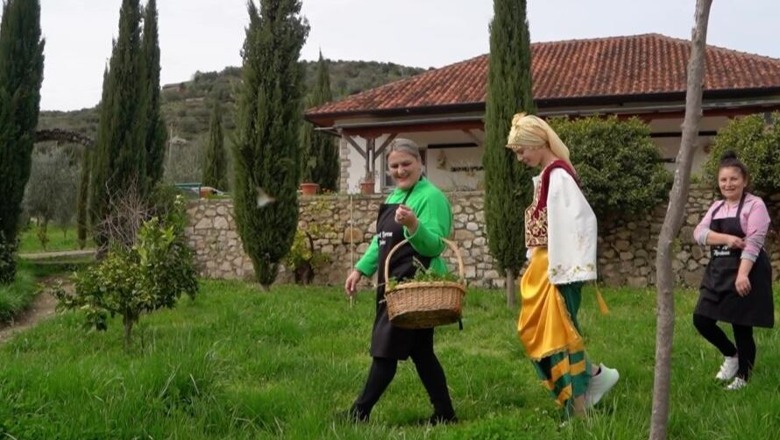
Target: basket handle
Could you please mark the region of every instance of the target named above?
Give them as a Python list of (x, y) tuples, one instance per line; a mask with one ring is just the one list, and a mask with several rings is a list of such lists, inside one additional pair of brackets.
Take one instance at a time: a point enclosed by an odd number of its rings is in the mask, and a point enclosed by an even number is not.
[[(454, 242), (444, 238), (440, 238), (448, 247), (454, 251), (457, 259), (459, 275), (459, 277), (462, 284), (465, 280), (465, 272), (464, 263), (460, 251)], [(389, 252), (384, 265), (384, 275), (385, 283), (389, 282), (389, 265), (392, 256), (400, 247), (408, 242), (408, 239), (404, 239), (396, 244)]]

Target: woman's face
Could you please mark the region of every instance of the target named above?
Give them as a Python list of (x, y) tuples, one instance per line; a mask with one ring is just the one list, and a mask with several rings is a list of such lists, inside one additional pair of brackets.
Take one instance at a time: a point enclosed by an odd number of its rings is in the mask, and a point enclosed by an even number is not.
[(397, 187), (403, 189), (409, 189), (419, 180), (422, 169), (422, 165), (416, 156), (402, 151), (392, 151), (388, 156), (388, 164), (389, 172)]
[(519, 161), (530, 167), (540, 167), (544, 156), (543, 153), (543, 148), (533, 147), (521, 147), (515, 150), (516, 156)]
[(740, 199), (747, 185), (747, 181), (739, 168), (728, 166), (720, 169), (718, 173), (718, 186), (724, 198), (731, 201), (736, 201)]

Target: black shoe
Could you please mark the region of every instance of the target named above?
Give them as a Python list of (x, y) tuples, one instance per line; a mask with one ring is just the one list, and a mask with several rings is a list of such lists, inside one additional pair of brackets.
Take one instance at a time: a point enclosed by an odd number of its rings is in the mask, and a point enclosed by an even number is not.
[(459, 421), (454, 413), (449, 415), (438, 414), (434, 413), (427, 421), (427, 424), (434, 426), (441, 424), (453, 424)]
[(337, 414), (336, 418), (341, 421), (349, 423), (364, 423), (369, 421), (369, 414), (361, 411), (354, 406), (349, 409), (350, 410), (343, 411)]

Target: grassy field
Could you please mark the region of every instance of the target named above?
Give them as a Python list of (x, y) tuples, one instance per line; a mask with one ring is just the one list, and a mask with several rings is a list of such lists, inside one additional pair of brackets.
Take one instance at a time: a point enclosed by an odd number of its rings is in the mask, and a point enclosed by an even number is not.
[[(70, 313), (51, 319), (7, 342), (0, 350), (0, 434), (17, 439), (245, 439), (268, 438), (313, 439), (647, 439), (651, 409), (655, 328), (655, 296), (652, 290), (622, 289), (603, 291), (612, 313), (599, 316), (592, 290), (585, 293), (581, 318), (592, 359), (620, 369), (622, 380), (589, 417), (559, 428), (558, 412), (547, 392), (539, 384), (515, 336), (516, 311), (507, 310), (501, 292), (474, 290), (468, 294), (463, 331), (452, 325), (437, 330), (437, 352), (445, 369), (460, 423), (452, 426), (421, 426), (416, 423), (432, 413), (426, 394), (410, 361), (401, 363), (395, 379), (375, 409), (370, 424), (351, 425), (338, 420), (336, 413), (349, 407), (364, 382), (370, 360), (367, 352), (374, 307), (371, 292), (362, 293), (352, 308), (337, 288), (276, 287), (268, 294), (241, 282), (204, 281), (197, 300), (183, 299), (176, 309), (143, 317), (135, 334), (135, 347), (130, 353), (123, 350), (120, 321), (112, 321), (107, 333), (83, 332), (79, 314)], [(769, 438), (780, 429), (780, 369), (780, 339), (775, 331), (757, 330), (758, 364), (749, 388), (729, 393), (713, 379), (722, 358), (696, 334), (689, 319), (696, 297), (691, 291), (677, 294), (677, 319), (674, 347), (669, 439), (720, 439)]]
[[(42, 252), (49, 252), (73, 250), (79, 249), (76, 230), (75, 226), (67, 228), (64, 232), (62, 228), (51, 226), (47, 232), (48, 242), (45, 249), (43, 247), (37, 235), (37, 231), (35, 227), (31, 227), (23, 231), (19, 235), (19, 254)], [(93, 242), (89, 241), (87, 246), (93, 246)]]
[(39, 292), (39, 281), (55, 275), (60, 276), (65, 276), (93, 262), (93, 257), (80, 257), (78, 258), (61, 258), (32, 261), (18, 260), (16, 281), (11, 285), (0, 286), (0, 324), (4, 324), (9, 322), (22, 311), (30, 306)]

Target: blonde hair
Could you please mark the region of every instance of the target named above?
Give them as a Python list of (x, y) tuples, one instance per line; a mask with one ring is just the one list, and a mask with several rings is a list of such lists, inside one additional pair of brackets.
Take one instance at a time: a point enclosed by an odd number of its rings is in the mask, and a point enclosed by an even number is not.
[(563, 160), (571, 166), (570, 157), (568, 148), (561, 140), (552, 128), (542, 119), (536, 116), (523, 113), (518, 113), (513, 117), (506, 147), (514, 151), (524, 148), (538, 149), (539, 148), (549, 148), (555, 156)]

